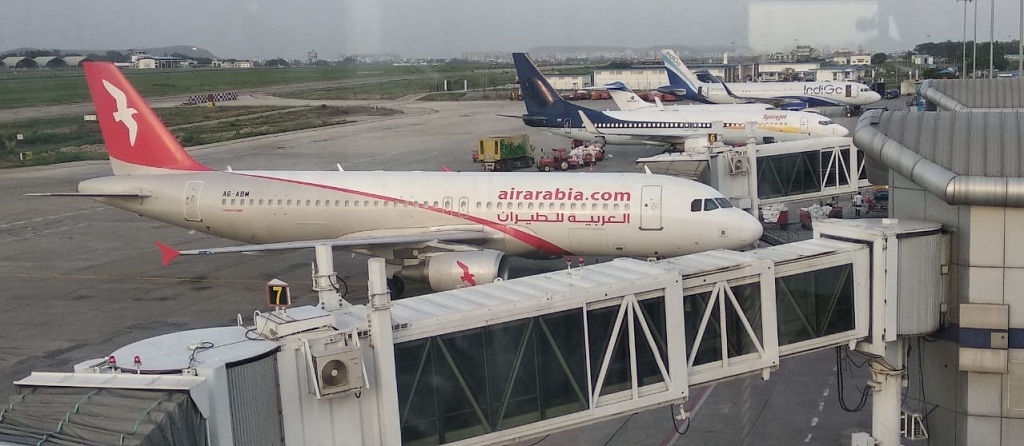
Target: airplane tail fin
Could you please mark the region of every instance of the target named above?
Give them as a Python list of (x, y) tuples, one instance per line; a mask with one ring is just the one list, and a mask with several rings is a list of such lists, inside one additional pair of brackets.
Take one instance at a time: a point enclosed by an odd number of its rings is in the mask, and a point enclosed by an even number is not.
[(675, 85), (685, 85), (695, 89), (701, 83), (695, 74), (689, 70), (686, 66), (674, 51), (670, 49), (662, 50), (663, 58), (670, 84)]
[(547, 80), (532, 61), (526, 53), (513, 53), (513, 58), (522, 94), (527, 110), (527, 114), (521, 117), (527, 125), (548, 127), (556, 126), (561, 119), (568, 117), (575, 119), (576, 111), (582, 108), (561, 98), (557, 91)]
[(620, 110), (627, 111), (650, 108), (655, 106), (645, 101), (635, 94), (630, 88), (620, 81), (615, 81), (599, 87), (590, 87), (589, 89), (605, 90), (608, 91), (616, 105)]
[(108, 62), (88, 62), (83, 64), (86, 78), (113, 170), (115, 175), (126, 175), (142, 173), (169, 173), (177, 171), (207, 171), (211, 169), (199, 163), (189, 155), (115, 65)]

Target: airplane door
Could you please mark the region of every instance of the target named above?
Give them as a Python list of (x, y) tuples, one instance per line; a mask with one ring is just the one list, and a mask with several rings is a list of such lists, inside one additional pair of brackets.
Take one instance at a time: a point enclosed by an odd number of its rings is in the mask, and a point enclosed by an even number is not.
[(459, 207), (458, 211), (460, 217), (465, 217), (469, 215), (468, 209), (469, 205), (469, 201), (468, 197), (460, 197), (459, 202)]
[(662, 186), (651, 185), (649, 186), (643, 186), (641, 192), (641, 213), (640, 230), (659, 230), (663, 229), (661, 204), (662, 200)]
[(564, 134), (567, 136), (571, 135), (572, 129), (572, 122), (571, 118), (565, 118), (563, 122), (563, 126)]
[(854, 96), (856, 95), (856, 91), (854, 90), (852, 85), (848, 84), (847, 84), (845, 88), (846, 95), (845, 96), (849, 98)]
[(808, 127), (808, 118), (804, 117), (800, 117), (800, 132), (803, 133), (807, 133), (809, 132)]
[(199, 206), (199, 199), (201, 190), (203, 185), (203, 181), (189, 181), (186, 186), (184, 201), (184, 213), (186, 221), (202, 221)]

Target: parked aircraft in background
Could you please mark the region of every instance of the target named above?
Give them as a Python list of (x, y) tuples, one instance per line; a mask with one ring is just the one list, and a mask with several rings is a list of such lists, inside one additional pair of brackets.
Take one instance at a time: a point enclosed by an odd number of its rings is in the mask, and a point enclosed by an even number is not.
[(37, 195), (80, 196), (170, 224), (242, 242), (247, 245), (180, 251), (161, 245), (165, 265), (179, 255), (205, 254), (310, 248), (325, 244), (387, 259), (393, 276), (389, 283), (395, 296), (404, 290), (403, 278), (425, 281), (436, 291), (491, 282), (507, 276), (506, 255), (537, 258), (571, 255), (674, 256), (718, 248), (733, 249), (749, 245), (761, 236), (761, 226), (755, 218), (730, 204), (721, 193), (704, 184), (674, 177), (633, 173), (591, 173), (548, 175), (521, 173), (303, 171), (216, 171), (199, 163), (187, 153), (121, 73), (112, 63), (86, 63), (84, 68), (114, 175), (81, 181), (77, 193), (54, 193)]
[(658, 91), (675, 95), (693, 101), (711, 104), (734, 104), (748, 102), (758, 102), (769, 103), (778, 108), (799, 109), (820, 106), (860, 106), (878, 102), (882, 96), (862, 83), (842, 81), (812, 82), (782, 82), (710, 83), (701, 81), (694, 73), (690, 71), (673, 50), (661, 50), (670, 85), (659, 87)]
[[(724, 144), (742, 144), (753, 138), (763, 142), (779, 142), (825, 136), (845, 136), (849, 130), (816, 113), (779, 110), (764, 110), (756, 107), (742, 108), (732, 107), (664, 110), (598, 111), (570, 103), (562, 99), (525, 53), (514, 53), (513, 57), (527, 113), (520, 117), (526, 125), (539, 128), (556, 135), (599, 144), (659, 144), (679, 147), (691, 138), (707, 138), (712, 134), (718, 135)], [(747, 124), (752, 122), (756, 124), (749, 130)]]
[(603, 90), (608, 91), (619, 110), (628, 111), (645, 109), (654, 110), (680, 110), (687, 111), (724, 109), (730, 107), (737, 109), (758, 110), (764, 110), (772, 108), (769, 104), (756, 103), (732, 104), (676, 104), (664, 105), (657, 97), (654, 102), (645, 101), (622, 82), (616, 81), (600, 86), (588, 87), (587, 90)]

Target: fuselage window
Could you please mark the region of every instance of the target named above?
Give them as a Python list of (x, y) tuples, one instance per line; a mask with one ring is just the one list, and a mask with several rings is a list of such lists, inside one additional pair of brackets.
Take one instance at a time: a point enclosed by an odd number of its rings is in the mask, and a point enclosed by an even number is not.
[(370, 200), (364, 200), (363, 204), (365, 208), (366, 207), (369, 207), (370, 202), (368, 201)]
[(378, 207), (379, 203), (379, 201), (378, 200), (374, 200), (373, 203), (374, 207)]
[(322, 206), (321, 205), (321, 200), (316, 200), (315, 202), (315, 206), (318, 207)]
[(495, 206), (497, 210), (501, 210), (502, 208), (502, 204), (501, 202), (497, 202)]
[(230, 203), (233, 207), (236, 203), (236, 200), (235, 199), (231, 199), (230, 202)]
[(614, 211), (618, 211), (619, 209), (619, 205), (618, 203), (614, 203), (612, 207)]
[(576, 203), (572, 203), (570, 206), (570, 210), (574, 211), (578, 208), (577, 207)]
[(249, 205), (252, 206), (255, 204), (255, 200), (254, 199), (250, 199), (249, 201)]
[(716, 198), (715, 200), (719, 207), (725, 209), (730, 208), (734, 207), (733, 206), (730, 201), (726, 198)]
[(706, 198), (708, 199), (704, 199), (704, 210), (707, 211), (718, 209), (719, 207), (715, 200), (710, 198)]
[[(630, 206), (628, 203), (624, 205), (624, 211), (629, 212), (630, 210)], [(616, 203), (616, 209), (614, 210), (618, 210), (618, 206)]]
[(259, 199), (258, 204), (259, 206), (263, 206), (264, 205), (264, 201), (263, 199)]
[(341, 206), (340, 205), (340, 200), (335, 200), (334, 202), (334, 206), (337, 207)]
[(561, 203), (559, 207), (560, 210), (562, 211), (566, 210), (566, 205), (565, 203)]
[(345, 200), (344, 202), (344, 206), (347, 207), (351, 206), (350, 205), (350, 201), (349, 200)]
[(592, 211), (596, 211), (598, 206), (597, 203), (592, 203), (591, 208)]
[(283, 199), (278, 199), (277, 202), (277, 206), (282, 206), (283, 201), (281, 200)]
[(311, 206), (311, 200), (307, 199), (305, 202), (305, 204), (307, 207)]
[(520, 210), (522, 210), (524, 207), (524, 203), (520, 202), (517, 204), (517, 208)]
[(359, 201), (353, 201), (354, 208), (355, 207), (359, 207)]
[(608, 203), (604, 203), (602, 207), (602, 208), (604, 211), (608, 211), (609, 209), (609, 205)]
[(222, 199), (222, 205), (226, 205), (227, 204), (227, 200), (226, 199)]
[(528, 210), (533, 210), (534, 208), (534, 203), (529, 203), (528, 206)]
[(693, 212), (697, 212), (701, 211), (702, 207), (702, 200), (700, 199), (696, 199), (691, 202), (691, 211)]

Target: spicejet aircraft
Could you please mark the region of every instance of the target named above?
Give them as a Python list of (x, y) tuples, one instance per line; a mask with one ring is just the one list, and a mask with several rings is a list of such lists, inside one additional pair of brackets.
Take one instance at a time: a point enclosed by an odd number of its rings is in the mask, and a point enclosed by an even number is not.
[[(826, 136), (846, 136), (849, 130), (816, 113), (780, 110), (766, 110), (755, 107), (701, 107), (696, 109), (676, 108), (672, 110), (644, 109), (625, 111), (598, 111), (570, 103), (562, 99), (525, 53), (512, 53), (527, 113), (520, 117), (526, 125), (540, 128), (553, 134), (598, 144), (660, 144), (675, 147), (685, 144), (688, 139), (709, 137), (711, 133), (718, 134), (724, 144), (744, 144), (752, 137), (765, 142), (780, 142)], [(752, 130), (746, 129), (749, 122), (757, 123)]]
[(675, 95), (693, 101), (711, 104), (734, 104), (746, 102), (760, 102), (769, 103), (777, 107), (797, 109), (820, 106), (858, 106), (870, 104), (880, 100), (882, 96), (863, 84), (855, 82), (787, 82), (709, 83), (699, 80), (695, 74), (691, 72), (673, 50), (665, 49), (662, 54), (670, 84), (656, 89), (661, 92)]
[(732, 205), (719, 192), (703, 184), (674, 177), (633, 173), (580, 173), (576, 174), (340, 171), (215, 171), (197, 162), (185, 151), (113, 63), (86, 63), (84, 70), (115, 175), (81, 181), (77, 193), (42, 194), (91, 197), (102, 203), (178, 226), (246, 243), (248, 245), (179, 251), (159, 244), (166, 264), (180, 254), (202, 254), (308, 248), (324, 243), (354, 252), (385, 257), (394, 275), (389, 284), (397, 296), (404, 288), (402, 277), (425, 281), (436, 291), (491, 282), (508, 275), (504, 255), (540, 258), (569, 255), (674, 256), (718, 248), (733, 249), (747, 246), (760, 237), (762, 230), (758, 220)]

